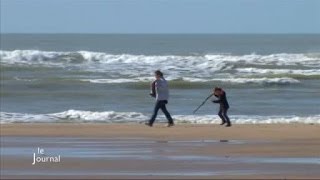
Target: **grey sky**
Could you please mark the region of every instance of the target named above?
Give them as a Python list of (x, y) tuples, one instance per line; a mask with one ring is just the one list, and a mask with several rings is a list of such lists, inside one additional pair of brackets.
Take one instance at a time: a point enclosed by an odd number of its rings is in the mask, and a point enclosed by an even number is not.
[(5, 0), (1, 0), (1, 32), (4, 33), (320, 33), (320, 0), (111, 0)]

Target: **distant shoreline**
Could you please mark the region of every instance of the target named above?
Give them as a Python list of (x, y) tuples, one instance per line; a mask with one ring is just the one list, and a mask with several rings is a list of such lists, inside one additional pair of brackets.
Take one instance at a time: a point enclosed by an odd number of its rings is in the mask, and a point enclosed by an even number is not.
[(277, 35), (282, 35), (280, 36), (287, 35), (320, 35), (320, 33), (75, 33), (65, 32), (57, 33), (37, 32), (24, 33), (16, 32), (9, 32), (11, 33), (5, 32), (6, 33), (1, 32), (0, 35), (31, 35), (29, 34), (33, 35), (37, 34), (38, 35), (175, 35), (173, 36), (180, 35), (225, 35), (270, 35), (272, 36)]

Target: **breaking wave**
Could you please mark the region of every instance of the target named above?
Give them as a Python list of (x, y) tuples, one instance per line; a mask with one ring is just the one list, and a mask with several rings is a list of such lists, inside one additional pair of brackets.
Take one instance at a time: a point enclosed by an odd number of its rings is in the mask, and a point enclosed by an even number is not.
[[(79, 51), (71, 52), (40, 51), (38, 50), (22, 50), (6, 51), (0, 50), (1, 64), (6, 65), (24, 65), (69, 67), (71, 66), (84, 67), (89, 71), (104, 71), (108, 70), (132, 75), (131, 71), (140, 74), (146, 73), (150, 75), (150, 69), (161, 69), (170, 72), (174, 70), (178, 72), (184, 72), (193, 74), (203, 77), (213, 72), (242, 73), (260, 74), (271, 73), (315, 75), (320, 75), (320, 56), (317, 54), (281, 54), (261, 55), (253, 54), (245, 55), (211, 54), (188, 56), (165, 55), (153, 56), (141, 55), (119, 54), (110, 54), (102, 52)], [(123, 72), (118, 70), (126, 71)]]
[[(167, 80), (171, 81), (169, 85), (175, 86), (176, 84), (189, 83), (211, 83), (238, 84), (252, 84), (271, 85), (278, 85), (295, 84), (300, 83), (300, 81), (295, 79), (286, 77), (282, 78), (225, 78), (207, 79), (195, 78), (191, 78), (185, 77), (187, 78), (180, 78), (176, 79), (168, 78)], [(130, 83), (139, 82), (144, 83), (148, 83), (153, 80), (152, 79), (152, 78), (145, 77), (143, 78), (121, 79), (81, 79), (81, 81), (93, 83), (109, 84)]]
[[(17, 113), (1, 112), (1, 123), (53, 123), (60, 122), (73, 123), (77, 122), (86, 123), (138, 123), (143, 122), (149, 118), (149, 115), (137, 112), (116, 112), (112, 111), (98, 112), (89, 111), (73, 110), (68, 110), (63, 112), (47, 114), (31, 114)], [(261, 116), (249, 115), (251, 116), (243, 115), (230, 115), (231, 121), (236, 124), (269, 124), (280, 123), (284, 124), (293, 123), (299, 123), (308, 124), (312, 123), (316, 124), (320, 124), (320, 115), (308, 116), (304, 117), (300, 116)], [(221, 122), (218, 116), (214, 115), (175, 115), (173, 117), (177, 123), (207, 124), (217, 124)], [(159, 116), (159, 122), (166, 122), (164, 116)]]
[[(22, 50), (6, 51), (0, 50), (1, 62), (2, 70), (12, 70), (12, 68), (26, 68), (27, 71), (37, 72), (37, 68), (50, 68), (52, 67), (65, 69), (65, 72), (83, 73), (79, 75), (72, 81), (77, 81), (93, 83), (110, 84), (133, 83), (149, 83), (153, 78), (152, 72), (156, 69), (161, 69), (165, 74), (167, 80), (171, 81), (171, 85), (184, 85), (188, 83), (217, 83), (225, 85), (231, 84), (232, 85), (250, 84), (257, 85), (283, 85), (298, 84), (303, 80), (316, 79), (320, 79), (320, 55), (315, 53), (313, 54), (282, 54), (260, 55), (255, 54), (243, 55), (215, 54), (196, 55), (190, 56), (162, 55), (157, 56), (145, 55), (115, 54), (110, 54), (102, 52), (79, 51), (71, 52), (40, 51), (38, 50)], [(28, 79), (24, 77), (13, 77), (18, 81), (27, 81)], [(65, 81), (71, 80), (61, 74), (59, 78)], [(34, 77), (34, 79), (41, 80), (42, 77)], [(95, 73), (93, 76), (89, 74)], [(30, 82), (34, 81), (31, 78)]]

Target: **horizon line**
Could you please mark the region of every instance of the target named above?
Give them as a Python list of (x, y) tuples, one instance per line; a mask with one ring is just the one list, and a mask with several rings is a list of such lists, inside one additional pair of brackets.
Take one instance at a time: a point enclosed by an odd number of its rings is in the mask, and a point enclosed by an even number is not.
[(320, 32), (316, 33), (300, 32), (302, 33), (261, 33), (118, 33), (114, 32), (102, 33), (97, 33), (91, 32), (93, 33), (83, 32), (55, 32), (57, 33), (49, 32), (0, 32), (0, 34), (53, 34), (51, 35), (58, 34), (79, 34), (98, 35), (109, 35), (107, 34), (114, 35), (319, 35), (320, 33)]

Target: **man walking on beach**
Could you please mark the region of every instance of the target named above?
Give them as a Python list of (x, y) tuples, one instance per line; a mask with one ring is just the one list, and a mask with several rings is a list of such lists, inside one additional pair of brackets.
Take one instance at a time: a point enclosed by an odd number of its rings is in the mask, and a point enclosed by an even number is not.
[(156, 98), (156, 103), (155, 105), (153, 114), (149, 122), (144, 123), (152, 128), (152, 126), (157, 116), (159, 109), (163, 110), (162, 111), (165, 115), (168, 121), (168, 123), (167, 127), (170, 127), (174, 125), (173, 119), (172, 118), (166, 107), (167, 102), (168, 104), (169, 93), (168, 84), (166, 80), (164, 79), (163, 74), (160, 70), (156, 70), (158, 71), (155, 71), (155, 76), (156, 80), (152, 82), (150, 95), (155, 98)]
[(229, 110), (229, 105), (227, 99), (225, 91), (221, 88), (217, 87), (213, 90), (214, 95), (218, 98), (218, 100), (214, 100), (211, 102), (215, 103), (219, 103), (220, 105), (219, 113), (218, 114), (222, 121), (222, 123), (220, 125), (227, 123), (226, 127), (230, 127), (231, 125), (230, 119), (229, 118), (227, 114), (228, 108)]

